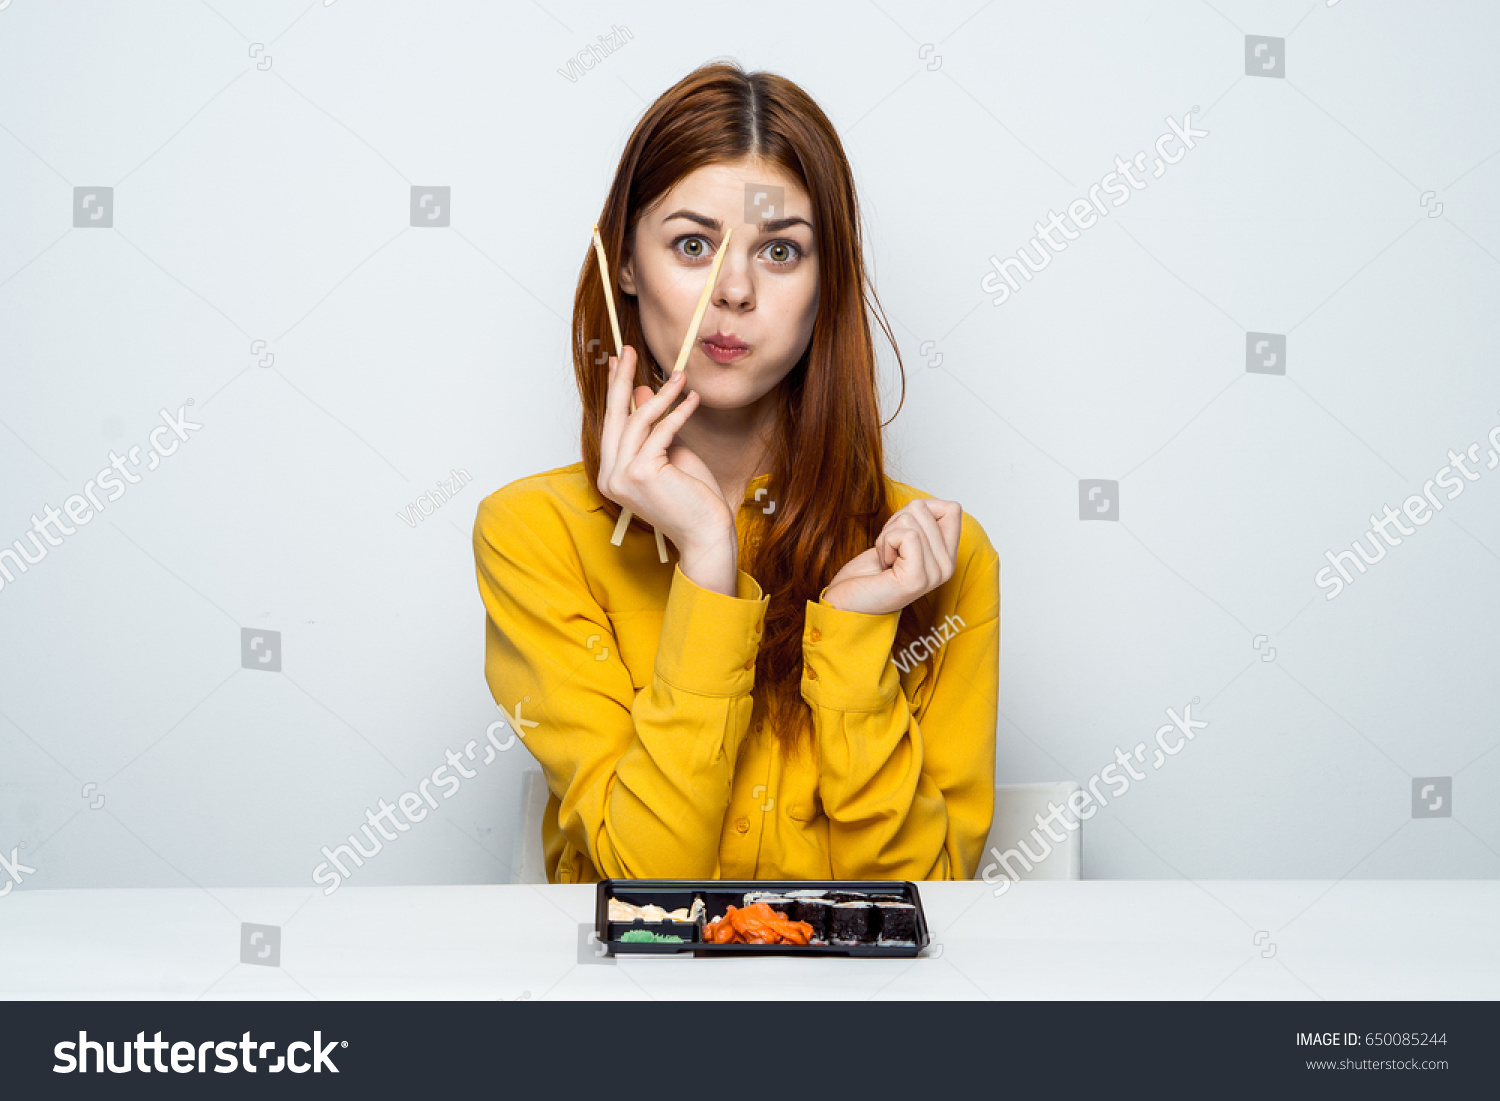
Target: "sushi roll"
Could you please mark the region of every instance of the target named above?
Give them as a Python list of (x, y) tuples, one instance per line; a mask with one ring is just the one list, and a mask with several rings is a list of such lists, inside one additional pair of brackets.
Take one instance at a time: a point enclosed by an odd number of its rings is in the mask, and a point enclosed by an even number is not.
[(881, 902), (875, 904), (878, 922), (878, 943), (907, 945), (916, 943), (916, 906), (905, 902)]
[(744, 905), (748, 906), (760, 903), (765, 903), (775, 910), (785, 909), (790, 901), (783, 892), (767, 891), (751, 891), (744, 894)]
[(836, 903), (857, 902), (868, 902), (869, 898), (867, 892), (842, 889), (823, 891), (823, 896)]
[(795, 910), (788, 915), (795, 920), (807, 922), (814, 928), (813, 937), (821, 941), (826, 941), (829, 936), (829, 927), (830, 911), (833, 905), (828, 899), (820, 897), (815, 898), (799, 897), (788, 901)]
[(849, 944), (868, 943), (871, 939), (871, 925), (874, 907), (869, 901), (858, 900), (834, 903), (830, 908), (830, 920), (829, 929), (833, 942), (837, 944)]

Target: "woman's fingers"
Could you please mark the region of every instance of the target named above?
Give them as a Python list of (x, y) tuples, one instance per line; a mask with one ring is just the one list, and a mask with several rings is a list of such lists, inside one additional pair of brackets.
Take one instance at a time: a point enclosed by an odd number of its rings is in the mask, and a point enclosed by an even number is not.
[(941, 544), (946, 547), (950, 561), (955, 563), (961, 530), (962, 508), (957, 502), (933, 499), (928, 501), (924, 499), (922, 503), (926, 511), (936, 522), (942, 536)]
[(670, 379), (653, 395), (647, 387), (635, 387), (634, 392), (637, 405), (635, 412), (628, 416), (621, 433), (617, 461), (625, 465), (638, 454), (646, 437), (650, 432), (655, 422), (678, 396), (685, 385), (685, 373), (674, 380)]
[(697, 408), (699, 399), (696, 391), (690, 391), (677, 408), (661, 418), (643, 443), (636, 455), (665, 455), (681, 427)]
[(962, 508), (957, 502), (937, 500), (927, 502), (929, 510), (934, 516), (943, 537), (943, 542), (947, 549), (950, 562), (955, 563), (962, 526)]
[(909, 503), (892, 516), (891, 523), (902, 517), (908, 517), (925, 531), (934, 550), (941, 552), (940, 561), (949, 575), (956, 564), (956, 556), (961, 533), (962, 507), (955, 502), (932, 499), (918, 499)]
[[(890, 526), (885, 533), (887, 544), (897, 550), (897, 557), (891, 568), (905, 574), (906, 587), (910, 590), (914, 599), (935, 587), (941, 580), (941, 576), (936, 574), (936, 555), (925, 531), (908, 515)], [(903, 558), (907, 569), (901, 569)]]
[[(655, 394), (647, 387), (633, 385), (637, 356), (633, 347), (626, 345), (619, 357), (611, 357), (614, 368), (608, 384), (606, 409), (601, 438), (601, 480), (608, 480), (616, 468), (626, 466), (638, 453), (655, 420), (675, 397), (683, 384), (683, 378), (663, 385)], [(637, 404), (634, 412), (629, 411), (632, 399)]]
[(628, 380), (634, 377), (636, 354), (633, 347), (626, 345), (620, 356), (610, 356), (611, 371), (606, 392), (606, 407), (601, 438), (601, 472), (607, 472), (613, 468), (618, 452), (620, 437), (629, 414), (628, 406), (630, 391)]
[(908, 515), (916, 524), (925, 537), (927, 550), (930, 556), (928, 560), (936, 574), (930, 583), (934, 585), (939, 584), (952, 574), (954, 566), (954, 556), (948, 553), (946, 538), (928, 505), (931, 503), (920, 499)]
[(877, 540), (875, 547), (884, 568), (899, 568), (907, 587), (922, 584), (921, 595), (946, 582), (954, 573), (962, 511), (956, 502), (919, 499), (908, 503), (891, 516)]

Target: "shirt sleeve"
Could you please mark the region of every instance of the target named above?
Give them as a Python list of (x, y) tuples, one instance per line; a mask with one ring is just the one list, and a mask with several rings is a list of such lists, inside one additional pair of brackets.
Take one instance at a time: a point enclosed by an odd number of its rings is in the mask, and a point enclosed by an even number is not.
[(542, 767), (551, 791), (561, 800), (558, 824), (565, 838), (606, 878), (705, 878), (718, 876), (718, 846), (732, 785), (735, 762), (750, 721), (755, 666), (768, 600), (753, 577), (739, 570), (735, 598), (699, 586), (675, 565), (650, 684), (636, 691), (615, 644), (606, 660), (597, 660), (599, 638), (614, 639), (609, 617), (592, 594), (567, 537), (544, 540), (511, 508), (492, 496), (481, 503), (473, 535), (478, 585), (488, 615), (485, 672), (493, 696), (508, 715), (524, 699), (528, 722), (518, 733)]
[(963, 621), (941, 646), (944, 658), (936, 678), (924, 681), (918, 695), (926, 694), (919, 721), (905, 695), (891, 654), (901, 612), (873, 615), (837, 609), (821, 599), (806, 603), (801, 694), (812, 709), (819, 768), (819, 795), (827, 818), (833, 875), (840, 878), (971, 879), (978, 865), (993, 814), (999, 630), (999, 557), (991, 550), (963, 576), (954, 619)]

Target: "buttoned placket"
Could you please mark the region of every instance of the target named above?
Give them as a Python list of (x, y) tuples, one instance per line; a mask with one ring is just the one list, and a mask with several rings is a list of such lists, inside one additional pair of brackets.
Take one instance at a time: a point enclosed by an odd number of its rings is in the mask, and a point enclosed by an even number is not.
[[(736, 796), (727, 816), (725, 836), (729, 857), (720, 864), (738, 866), (747, 877), (756, 877), (767, 828), (767, 817), (778, 810), (776, 792), (772, 790), (773, 780), (779, 773), (779, 747), (767, 731), (764, 716), (754, 719), (749, 735), (741, 747), (737, 771)], [(765, 509), (754, 495), (769, 479), (763, 474), (752, 479), (740, 507), (737, 522), (746, 533), (745, 544), (751, 548), (760, 546)], [(765, 624), (763, 618), (753, 628), (757, 642), (763, 635)], [(753, 659), (745, 665), (746, 670), (754, 668)]]
[[(765, 830), (765, 813), (759, 809), (764, 805), (774, 806), (774, 797), (769, 789), (771, 762), (767, 753), (763, 718), (756, 718), (741, 748), (736, 770), (735, 795), (728, 810), (720, 863), (726, 870), (735, 869), (735, 874), (753, 879)], [(760, 539), (759, 522), (752, 513), (740, 528), (748, 531), (747, 546), (758, 546)], [(756, 503), (753, 494), (756, 487), (753, 481), (740, 507), (741, 513)], [(753, 636), (757, 643), (762, 639), (765, 624), (763, 618), (753, 626)], [(753, 670), (756, 660), (751, 657), (743, 667), (748, 671)]]

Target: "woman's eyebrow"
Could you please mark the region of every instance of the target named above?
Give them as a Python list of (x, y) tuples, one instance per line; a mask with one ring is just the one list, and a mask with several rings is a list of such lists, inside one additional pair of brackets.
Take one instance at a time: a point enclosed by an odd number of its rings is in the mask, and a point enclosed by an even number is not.
[[(723, 226), (721, 221), (690, 210), (683, 209), (668, 215), (663, 221), (681, 218), (715, 231), (721, 231)], [(806, 225), (811, 231), (812, 225), (808, 220), (799, 216), (791, 216), (783, 218), (763, 220), (757, 224), (760, 232), (773, 232), (789, 228), (795, 225)]]

